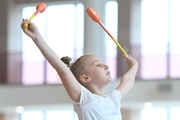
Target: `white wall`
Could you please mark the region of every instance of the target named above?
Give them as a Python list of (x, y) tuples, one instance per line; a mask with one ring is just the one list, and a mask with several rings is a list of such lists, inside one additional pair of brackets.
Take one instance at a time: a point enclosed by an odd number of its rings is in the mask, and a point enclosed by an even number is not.
[[(20, 106), (24, 106), (28, 108), (26, 109), (31, 109), (36, 106), (36, 109), (55, 108), (57, 109), (59, 106), (59, 109), (62, 104), (66, 104), (71, 106), (72, 102), (69, 98), (63, 86), (64, 85), (48, 85), (32, 86), (12, 85), (1, 85), (0, 88), (0, 97), (1, 95), (0, 104), (0, 110), (10, 109), (14, 110), (15, 107), (19, 105)], [(147, 102), (153, 102), (155, 106), (180, 106), (180, 81), (178, 80), (173, 80), (151, 81), (143, 81), (137, 80), (133, 88), (130, 92), (122, 101), (122, 108), (129, 108), (133, 109), (138, 108), (143, 108), (144, 103)], [(109, 91), (115, 88), (119, 83), (118, 79), (117, 81), (113, 82), (107, 87), (107, 91)]]

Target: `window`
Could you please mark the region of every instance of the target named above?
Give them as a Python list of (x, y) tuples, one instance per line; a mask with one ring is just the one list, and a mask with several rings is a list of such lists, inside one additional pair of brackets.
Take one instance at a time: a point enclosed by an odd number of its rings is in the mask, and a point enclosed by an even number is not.
[(78, 120), (78, 118), (75, 112), (72, 110), (66, 108), (66, 110), (56, 110), (40, 111), (27, 111), (22, 113), (21, 116), (21, 120)]
[(171, 78), (180, 78), (179, 70), (180, 68), (180, 63), (179, 65), (180, 57), (180, 49), (179, 51), (180, 40), (179, 42), (180, 36), (179, 32), (180, 24), (180, 16), (179, 12), (180, 8), (179, 9), (180, 1), (178, 0), (171, 0), (169, 3), (170, 14), (169, 33), (170, 31), (169, 35), (170, 43), (169, 42), (170, 48), (169, 47), (170, 59), (170, 72), (169, 74)]
[(169, 120), (180, 120), (180, 116), (179, 111), (180, 111), (180, 107), (173, 107), (171, 108), (170, 109), (170, 115), (168, 116), (170, 116)]
[(23, 112), (21, 115), (21, 120), (44, 120), (44, 112), (42, 111), (32, 111), (30, 112)]
[(178, 47), (176, 46), (180, 43), (178, 39), (180, 36), (178, 33), (178, 29), (180, 25), (179, 21), (180, 17), (178, 13), (179, 5), (180, 5), (180, 1), (176, 0), (142, 0), (141, 4), (142, 8), (141, 7), (142, 15), (142, 54), (141, 77), (144, 79), (156, 79), (175, 78), (179, 78), (180, 76), (178, 72), (179, 68), (180, 70), (180, 64), (179, 66), (178, 62), (180, 59), (180, 51), (177, 51)]
[(179, 115), (180, 107), (169, 107), (171, 108), (165, 107), (161, 107), (159, 108), (145, 108), (141, 110), (141, 120), (179, 120), (180, 118), (180, 113)]
[(75, 112), (70, 110), (65, 110), (61, 111), (47, 111), (45, 116), (46, 118), (46, 120), (53, 120), (51, 119), (56, 120), (61, 120), (59, 119), (68, 120), (75, 120)]
[[(83, 42), (84, 34), (84, 8), (83, 4), (79, 3), (80, 4), (73, 4), (51, 5), (47, 5), (46, 10), (42, 13), (40, 13), (31, 21), (36, 24), (40, 31), (43, 37), (47, 43), (53, 50), (59, 56), (70, 56), (74, 60), (83, 54), (84, 40)], [(23, 53), (22, 62), (23, 60), (22, 67), (22, 82), (24, 85), (39, 84), (45, 84), (43, 83), (52, 84), (56, 84), (60, 83), (59, 78), (55, 70), (51, 66), (44, 58), (37, 47), (34, 44), (30, 38), (23, 34), (22, 39), (22, 49)], [(108, 1), (105, 7), (106, 21), (105, 25), (110, 32), (112, 33), (115, 38), (117, 38), (117, 19), (118, 5), (116, 1)], [(111, 66), (110, 69), (113, 73), (112, 76), (114, 80), (116, 76), (116, 68), (117, 46), (106, 33), (106, 63)], [(22, 14), (23, 18), (30, 18), (30, 14), (31, 16), (37, 7), (35, 6), (24, 7)]]
[[(167, 76), (167, 61), (166, 57), (167, 53), (168, 31), (168, 2), (165, 0), (143, 0), (142, 3), (142, 67), (141, 65), (142, 72), (142, 76), (141, 77), (146, 79), (147, 78), (166, 78)], [(159, 9), (159, 6), (161, 6), (161, 9)]]
[[(117, 28), (118, 20), (117, 22), (118, 18), (118, 5), (117, 1), (108, 1), (106, 4), (106, 12), (105, 12), (106, 14), (105, 21), (106, 19), (105, 24), (106, 26), (108, 31), (112, 34), (114, 38), (117, 38)], [(110, 69), (113, 80), (114, 79), (116, 78), (116, 68), (117, 64), (116, 66), (117, 52), (117, 46), (114, 42), (109, 36), (109, 35), (106, 34), (106, 38), (105, 36), (106, 42), (106, 60), (107, 64), (111, 67), (108, 69)]]
[[(36, 24), (40, 31), (43, 37), (47, 43), (53, 50), (59, 56), (69, 56), (73, 58), (74, 59), (82, 55), (83, 51), (83, 35), (84, 7), (83, 5), (79, 3), (80, 4), (71, 4), (55, 5), (51, 5), (47, 6), (46, 11), (42, 13), (38, 13), (37, 18), (35, 17), (32, 21)], [(59, 83), (59, 79), (57, 74), (55, 71), (44, 58), (40, 52), (34, 44), (31, 39), (24, 34), (23, 35), (23, 40), (22, 47), (23, 55), (22, 60), (23, 58), (22, 73), (22, 83), (26, 85), (29, 84), (41, 84), (46, 83), (50, 84)], [(33, 14), (32, 11), (34, 12), (36, 8), (33, 6), (31, 7), (25, 7), (23, 10), (23, 18), (28, 18)]]
[(167, 117), (167, 109), (165, 108), (154, 108), (150, 109), (142, 109), (141, 114), (141, 120), (168, 120)]

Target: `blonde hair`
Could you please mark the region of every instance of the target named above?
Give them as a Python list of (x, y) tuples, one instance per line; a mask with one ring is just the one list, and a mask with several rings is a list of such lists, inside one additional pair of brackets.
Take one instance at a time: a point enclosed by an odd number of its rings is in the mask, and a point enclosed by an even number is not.
[(91, 56), (91, 54), (86, 54), (80, 57), (71, 65), (71, 63), (72, 59), (70, 57), (66, 56), (61, 58), (61, 59), (70, 69), (73, 74), (80, 84), (82, 84), (82, 82), (80, 80), (80, 76), (84, 74), (86, 71), (86, 60), (88, 56)]

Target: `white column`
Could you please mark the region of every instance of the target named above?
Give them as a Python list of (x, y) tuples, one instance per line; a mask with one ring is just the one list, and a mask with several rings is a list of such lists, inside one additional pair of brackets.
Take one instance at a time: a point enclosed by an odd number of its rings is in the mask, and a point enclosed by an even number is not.
[(141, 0), (131, 0), (131, 12), (130, 10), (131, 15), (130, 24), (131, 24), (130, 29), (131, 29), (130, 36), (131, 34), (130, 40), (130, 44), (135, 45), (141, 45)]
[[(96, 55), (102, 59), (105, 59), (105, 32), (98, 23), (94, 22), (88, 15), (89, 14), (85, 13), (84, 31), (84, 53), (91, 53)], [(102, 22), (104, 23), (105, 17), (105, 6), (106, 0), (85, 0), (84, 4), (86, 10), (89, 7), (91, 7), (97, 12), (100, 17)]]
[[(140, 59), (140, 53), (141, 35), (141, 0), (118, 0), (118, 38), (119, 43), (120, 43), (127, 53), (128, 55), (129, 53), (139, 61)], [(118, 76), (120, 76), (124, 74), (127, 70), (126, 64), (124, 60), (123, 62), (123, 56), (122, 52), (118, 50), (118, 71)]]
[(21, 47), (22, 40), (20, 36), (22, 31), (20, 27), (21, 21), (22, 23), (21, 12), (21, 8), (16, 5), (14, 1), (10, 0), (7, 0), (7, 19), (8, 23), (7, 24), (8, 31), (7, 36), (7, 54), (8, 52), (7, 61), (7, 82), (10, 83), (20, 83), (21, 77), (21, 62), (22, 56), (21, 58), (22, 50), (22, 45)]
[(141, 0), (120, 0), (118, 1), (119, 5), (118, 9), (119, 21), (118, 27), (119, 33), (119, 42), (124, 45), (128, 44), (139, 45), (140, 45), (141, 37)]

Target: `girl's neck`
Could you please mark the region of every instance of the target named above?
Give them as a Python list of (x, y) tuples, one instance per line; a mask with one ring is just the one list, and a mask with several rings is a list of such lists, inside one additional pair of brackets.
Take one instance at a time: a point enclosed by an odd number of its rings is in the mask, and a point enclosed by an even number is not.
[(103, 96), (104, 98), (105, 94), (104, 88), (98, 88), (92, 87), (94, 88), (88, 88), (89, 90), (90, 91), (94, 94), (101, 96)]

